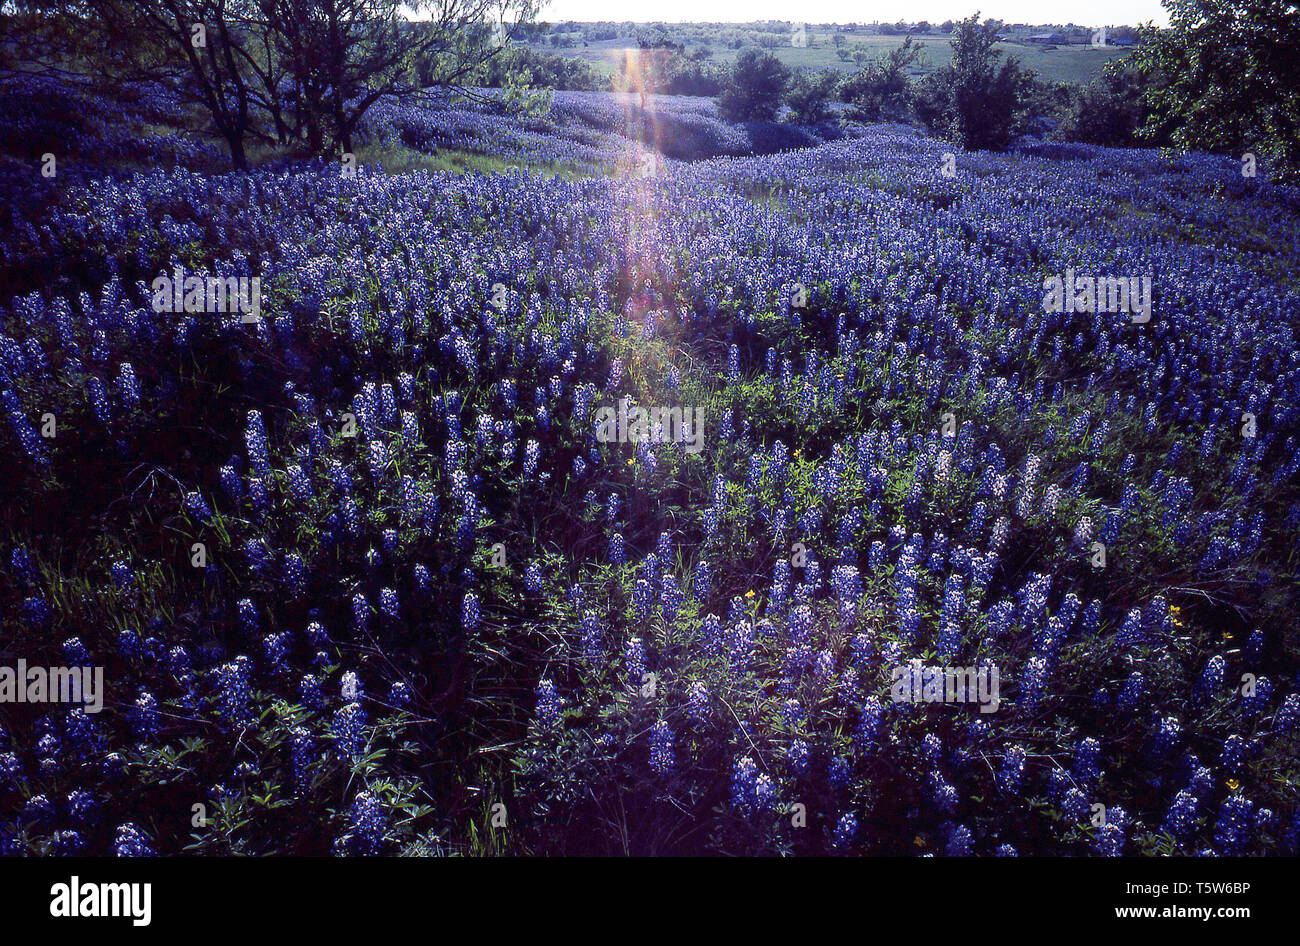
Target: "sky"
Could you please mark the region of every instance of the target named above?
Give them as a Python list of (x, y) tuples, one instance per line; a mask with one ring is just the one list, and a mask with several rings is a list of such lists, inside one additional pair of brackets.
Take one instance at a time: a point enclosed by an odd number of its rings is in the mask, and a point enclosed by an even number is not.
[(694, 21), (743, 22), (770, 19), (811, 22), (886, 22), (927, 20), (934, 23), (963, 18), (978, 10), (983, 18), (992, 17), (1010, 23), (1073, 23), (1084, 26), (1135, 25), (1148, 21), (1167, 26), (1167, 17), (1158, 0), (917, 0), (874, 2), (853, 0), (662, 0), (551, 0), (543, 8), (537, 19), (552, 22), (566, 20), (589, 21), (681, 22)]

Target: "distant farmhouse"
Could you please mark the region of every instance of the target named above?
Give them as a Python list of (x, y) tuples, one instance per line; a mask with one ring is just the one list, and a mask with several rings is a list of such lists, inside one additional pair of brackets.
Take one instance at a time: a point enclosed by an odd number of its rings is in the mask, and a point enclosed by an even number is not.
[[(1092, 45), (1097, 32), (1089, 27), (1081, 27), (1074, 24), (1069, 24), (1059, 29), (1025, 36), (1018, 41), (1028, 44), (1046, 46)], [(1106, 28), (1105, 45), (1120, 47), (1134, 47), (1139, 45), (1138, 33), (1134, 28), (1125, 26)]]

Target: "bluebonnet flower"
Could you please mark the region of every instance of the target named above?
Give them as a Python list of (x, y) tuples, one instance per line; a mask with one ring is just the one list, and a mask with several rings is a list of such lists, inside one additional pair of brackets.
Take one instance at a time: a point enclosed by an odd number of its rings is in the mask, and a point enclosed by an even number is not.
[(1120, 805), (1113, 805), (1106, 810), (1105, 823), (1098, 828), (1095, 840), (1096, 849), (1102, 856), (1117, 857), (1122, 856), (1128, 819), (1126, 811)]
[(71, 818), (80, 825), (89, 825), (98, 819), (99, 805), (91, 794), (81, 788), (71, 790), (68, 794), (68, 808)]
[(553, 681), (543, 678), (538, 683), (536, 690), (536, 716), (539, 727), (544, 730), (556, 729), (561, 723), (560, 717), (563, 707), (563, 702)]
[(678, 587), (674, 576), (669, 572), (664, 572), (661, 581), (661, 611), (664, 621), (670, 624), (676, 620), (678, 613), (684, 602), (684, 596)]
[(1023, 777), (1026, 758), (1026, 753), (1023, 747), (1019, 745), (1010, 745), (1006, 751), (998, 777), (999, 786), (1004, 793), (1015, 795), (1020, 791)]
[(1222, 655), (1214, 655), (1209, 660), (1199, 676), (1195, 689), (1197, 700), (1204, 701), (1212, 699), (1223, 691), (1226, 668), (1226, 662)]
[(1142, 627), (1142, 615), (1139, 609), (1134, 608), (1128, 611), (1124, 624), (1116, 636), (1117, 643), (1126, 647), (1144, 642), (1145, 637)]
[(244, 493), (240, 478), (233, 465), (227, 464), (221, 467), (219, 471), (219, 480), (224, 491), (233, 502), (238, 503)]
[(287, 468), (286, 473), (289, 494), (298, 504), (306, 503), (314, 494), (309, 480), (307, 476), (299, 465), (292, 465)]
[(347, 853), (363, 856), (373, 856), (380, 852), (388, 825), (387, 817), (382, 802), (371, 793), (366, 791), (357, 792), (349, 811), (348, 828), (344, 849)]
[(137, 739), (144, 740), (157, 736), (160, 721), (158, 711), (158, 704), (156, 698), (146, 689), (142, 687), (132, 709), (127, 713), (133, 733)]
[(1119, 695), (1119, 706), (1122, 711), (1128, 713), (1136, 713), (1143, 703), (1147, 702), (1148, 694), (1145, 679), (1140, 671), (1134, 670), (1127, 679)]
[(298, 687), (299, 700), (304, 707), (318, 711), (324, 709), (325, 701), (320, 679), (313, 674), (304, 674), (300, 679)]
[(280, 674), (286, 673), (290, 670), (287, 663), (291, 638), (287, 631), (267, 635), (263, 640), (263, 647), (268, 667), (273, 673)]
[(463, 599), (462, 608), (462, 626), (468, 633), (477, 630), (481, 623), (481, 616), (479, 602), (477, 596), (472, 593), (467, 593)]
[(1167, 756), (1176, 748), (1182, 733), (1182, 726), (1175, 717), (1169, 716), (1160, 719), (1157, 724), (1156, 729), (1146, 747), (1149, 754), (1157, 759)]
[(94, 662), (79, 637), (71, 637), (64, 641), (62, 645), (63, 655), (70, 665), (77, 666), (91, 666)]
[(845, 813), (837, 820), (832, 837), (832, 845), (838, 849), (846, 849), (851, 845), (858, 832), (859, 826), (857, 818), (851, 813)]
[(290, 593), (296, 597), (304, 592), (306, 584), (306, 568), (302, 558), (295, 552), (290, 552), (285, 555), (283, 570), (283, 577), (285, 586)]
[(37, 583), (38, 574), (30, 552), (22, 546), (16, 546), (11, 550), (10, 559), (11, 573), (29, 587), (33, 587)]
[(256, 633), (260, 623), (256, 607), (249, 598), (243, 598), (237, 604), (238, 615), (242, 630), (247, 633)]
[(244, 725), (252, 721), (249, 703), (252, 697), (251, 676), (251, 661), (246, 656), (240, 655), (235, 660), (220, 667), (216, 670), (217, 686), (217, 697), (219, 710), (223, 718), (236, 725)]
[[(1259, 715), (1267, 709), (1272, 698), (1274, 689), (1271, 680), (1266, 676), (1260, 676), (1253, 682), (1253, 692), (1243, 692), (1241, 696), (1240, 707), (1242, 714), (1248, 717), (1254, 717)], [(1242, 687), (1248, 687), (1244, 683)]]
[(141, 397), (139, 385), (132, 365), (128, 362), (124, 362), (119, 365), (117, 384), (117, 390), (124, 406), (132, 409), (139, 406)]
[(931, 772), (930, 777), (930, 791), (932, 802), (940, 812), (950, 814), (955, 811), (960, 799), (957, 790), (938, 772)]
[(188, 491), (184, 499), (186, 509), (189, 514), (201, 522), (207, 522), (212, 516), (211, 508), (201, 494), (196, 491)]
[(650, 735), (650, 753), (649, 758), (651, 768), (661, 775), (667, 775), (673, 770), (675, 763), (674, 734), (665, 720), (659, 719), (652, 728)]
[(1240, 734), (1232, 733), (1226, 739), (1219, 758), (1219, 765), (1230, 774), (1235, 774), (1242, 768), (1252, 753), (1254, 745)]
[(388, 621), (395, 622), (400, 619), (400, 605), (397, 593), (393, 588), (381, 588), (379, 598), (379, 611)]
[(1215, 827), (1214, 840), (1219, 853), (1226, 856), (1242, 855), (1252, 839), (1253, 829), (1253, 803), (1244, 797), (1234, 795), (1224, 800), (1220, 806)]
[(1073, 762), (1073, 770), (1076, 777), (1085, 785), (1095, 785), (1100, 777), (1101, 748), (1098, 740), (1093, 737), (1085, 737), (1079, 741), (1074, 751)]
[(711, 589), (711, 571), (709, 563), (706, 559), (701, 558), (697, 563), (691, 588), (691, 597), (697, 601), (701, 601), (708, 597)]
[(1023, 672), (1020, 687), (1021, 703), (1026, 711), (1034, 711), (1045, 695), (1046, 685), (1050, 672), (1047, 662), (1042, 656), (1034, 655), (1028, 659)]
[(653, 599), (653, 591), (649, 582), (642, 577), (636, 581), (633, 592), (633, 607), (638, 619), (642, 621), (648, 619)]
[(792, 771), (797, 774), (803, 774), (807, 772), (810, 756), (810, 748), (808, 743), (801, 739), (793, 739), (787, 749), (787, 758), (790, 763)]
[(1275, 727), (1281, 734), (1294, 734), (1300, 727), (1300, 693), (1290, 693), (1284, 699), (1275, 716)]
[(39, 630), (46, 628), (52, 619), (53, 613), (50, 607), (43, 597), (35, 594), (24, 599), (21, 609), (22, 618), (31, 628)]
[(1195, 796), (1190, 792), (1184, 790), (1178, 792), (1167, 811), (1162, 826), (1163, 830), (1180, 840), (1185, 840), (1193, 833), (1199, 804)]
[(135, 585), (135, 574), (125, 561), (114, 561), (110, 568), (111, 577), (118, 590), (126, 592), (132, 590)]
[(1276, 814), (1273, 810), (1261, 807), (1255, 811), (1254, 830), (1255, 834), (1271, 834), (1275, 832), (1278, 826), (1278, 819)]
[(751, 757), (746, 756), (737, 760), (733, 769), (731, 783), (731, 803), (744, 817), (755, 818), (770, 811), (775, 801), (776, 790), (769, 777), (764, 773), (759, 773), (756, 764)]
[(767, 607), (767, 614), (780, 614), (784, 609), (789, 589), (790, 565), (785, 559), (778, 559), (774, 565), (774, 572)]
[(704, 722), (708, 715), (709, 701), (709, 693), (707, 685), (703, 681), (695, 680), (688, 685), (687, 692), (686, 710), (689, 717), (697, 724)]
[(642, 686), (645, 672), (644, 649), (641, 639), (637, 637), (631, 637), (627, 643), (624, 655), (624, 666), (625, 678), (628, 686), (636, 689)]
[(350, 766), (360, 754), (366, 743), (366, 715), (359, 703), (351, 702), (342, 707), (334, 714), (331, 731), (334, 741), (334, 752), (339, 761)]
[(370, 625), (370, 618), (371, 608), (365, 594), (359, 591), (351, 597), (351, 608), (353, 619), (353, 626), (358, 635), (364, 636), (368, 633)]
[(945, 848), (945, 856), (952, 857), (966, 857), (971, 856), (973, 849), (973, 840), (970, 830), (964, 825), (958, 824), (950, 831)]
[(310, 779), (310, 767), (318, 760), (317, 745), (315, 738), (310, 731), (301, 726), (294, 726), (290, 733), (290, 763), (295, 787), (300, 792), (306, 788)]
[(113, 846), (114, 855), (118, 857), (150, 857), (157, 855), (150, 844), (148, 839), (132, 822), (118, 826)]

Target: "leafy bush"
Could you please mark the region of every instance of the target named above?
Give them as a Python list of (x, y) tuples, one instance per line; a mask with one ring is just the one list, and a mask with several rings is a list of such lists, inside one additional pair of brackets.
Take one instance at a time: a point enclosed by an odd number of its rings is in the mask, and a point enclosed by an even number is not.
[(1130, 70), (1107, 70), (1102, 76), (1087, 86), (1073, 92), (1071, 105), (1051, 137), (1056, 140), (1088, 143), (1116, 147), (1133, 147), (1142, 143), (1139, 133), (1145, 117), (1145, 111), (1141, 103), (1142, 89), (1141, 76)]
[(953, 52), (951, 63), (926, 77), (919, 89), (918, 113), (930, 129), (958, 143), (967, 150), (1000, 150), (1008, 146), (1025, 118), (1025, 101), (1029, 91), (1030, 75), (1021, 69), (1015, 56), (999, 62), (1002, 54), (993, 49), (1000, 28), (992, 20), (980, 25), (977, 14), (962, 21), (955, 30), (952, 42)]
[(1151, 110), (1142, 129), (1144, 137), (1155, 140), (1168, 131), (1177, 147), (1235, 154), (1256, 153), (1270, 157), (1276, 176), (1289, 182), (1300, 180), (1300, 9), (1279, 0), (1164, 0), (1170, 12), (1170, 28), (1142, 30), (1143, 44), (1133, 56), (1136, 69), (1155, 81), (1143, 91), (1143, 104)]
[(851, 116), (862, 121), (898, 120), (906, 116), (911, 108), (913, 96), (912, 87), (907, 77), (907, 70), (921, 58), (923, 51), (920, 45), (909, 36), (902, 45), (893, 49), (883, 58), (867, 64), (857, 73), (844, 80), (839, 91), (840, 98), (852, 106)]
[(815, 125), (823, 123), (830, 115), (828, 104), (836, 86), (837, 78), (833, 72), (826, 70), (814, 74), (804, 73), (796, 74), (791, 81), (787, 92), (786, 103), (791, 108), (795, 122), (802, 125)]
[(735, 121), (775, 119), (789, 80), (788, 70), (773, 54), (757, 48), (748, 48), (741, 51), (731, 72), (729, 84), (719, 98), (719, 107), (725, 118)]

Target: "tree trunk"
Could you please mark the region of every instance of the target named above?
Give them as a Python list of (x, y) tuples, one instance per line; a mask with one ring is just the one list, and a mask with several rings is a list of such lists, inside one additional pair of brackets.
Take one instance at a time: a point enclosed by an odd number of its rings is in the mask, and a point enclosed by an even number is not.
[(242, 133), (230, 132), (225, 135), (230, 150), (232, 166), (237, 170), (247, 170), (248, 166)]

